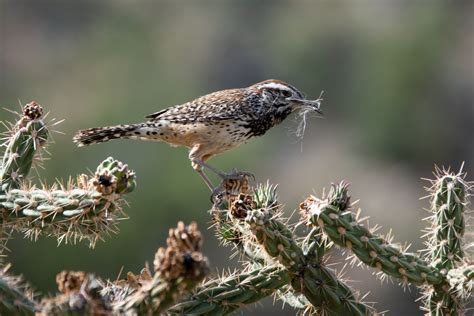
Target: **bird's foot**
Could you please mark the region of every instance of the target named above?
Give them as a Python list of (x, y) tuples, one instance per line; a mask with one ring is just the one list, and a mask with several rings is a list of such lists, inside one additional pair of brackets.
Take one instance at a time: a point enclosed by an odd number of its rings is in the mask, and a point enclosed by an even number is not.
[(241, 193), (246, 193), (250, 190), (249, 179), (255, 180), (255, 176), (251, 173), (248, 172), (238, 171), (234, 169), (231, 173), (221, 175), (222, 179), (221, 183), (217, 187), (213, 189), (211, 196), (211, 200), (214, 205), (218, 205), (222, 203), (224, 199), (228, 199), (234, 196), (237, 196)]

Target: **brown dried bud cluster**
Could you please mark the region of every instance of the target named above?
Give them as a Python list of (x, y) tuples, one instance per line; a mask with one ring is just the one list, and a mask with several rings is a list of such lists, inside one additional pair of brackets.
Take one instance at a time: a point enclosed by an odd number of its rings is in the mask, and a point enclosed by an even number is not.
[(36, 120), (42, 117), (43, 115), (43, 110), (41, 106), (35, 101), (32, 101), (23, 107), (23, 117), (24, 117), (30, 120)]
[(183, 276), (191, 278), (202, 278), (203, 274), (207, 272), (208, 263), (206, 257), (201, 253), (202, 245), (202, 237), (196, 223), (192, 222), (189, 226), (185, 226), (183, 222), (179, 222), (176, 229), (170, 229), (167, 241), (167, 248), (159, 248), (155, 256), (154, 265), (156, 273), (162, 278), (166, 280), (173, 280)]
[(91, 181), (92, 185), (94, 186), (97, 191), (105, 195), (109, 195), (116, 191), (117, 185), (117, 178), (108, 170), (103, 171), (105, 172), (100, 173), (96, 173), (94, 177)]
[(56, 276), (56, 280), (58, 287), (59, 291), (64, 294), (68, 294), (72, 292), (79, 291), (82, 285), (86, 278), (86, 273), (81, 271), (62, 271)]
[(256, 202), (253, 200), (253, 196), (249, 194), (241, 193), (232, 201), (231, 202), (230, 208), (230, 212), (234, 218), (243, 219), (247, 216), (248, 211), (256, 208), (257, 206)]
[(47, 315), (61, 315), (65, 314), (84, 315), (109, 315), (111, 312), (111, 306), (100, 294), (102, 287), (102, 282), (92, 274), (88, 274), (84, 272), (62, 271), (56, 278), (60, 292), (57, 296), (49, 298), (44, 298), (39, 305), (36, 315), (40, 316)]

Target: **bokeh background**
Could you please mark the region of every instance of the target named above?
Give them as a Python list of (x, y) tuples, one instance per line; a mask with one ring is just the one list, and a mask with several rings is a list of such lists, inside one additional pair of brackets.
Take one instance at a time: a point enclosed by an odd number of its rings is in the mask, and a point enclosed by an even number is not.
[[(191, 168), (184, 148), (172, 148), (163, 143), (119, 141), (86, 148), (76, 148), (71, 139), (76, 130), (89, 127), (141, 121), (145, 115), (219, 89), (245, 86), (271, 77), (287, 81), (315, 99), (323, 89), (325, 118), (310, 118), (303, 140), (294, 135), (298, 122), (291, 118), (262, 137), (211, 161), (221, 169), (237, 168), (254, 172), (258, 180), (279, 183), (280, 199), (290, 214), (307, 194), (320, 192), (331, 183), (345, 179), (352, 183), (351, 194), (372, 222), (383, 226), (382, 233), (392, 228), (398, 242), (413, 243), (412, 251), (424, 247), (419, 238), (428, 201), (418, 199), (425, 195), (422, 177), (430, 177), (434, 163), (458, 168), (465, 161), (465, 171), (473, 172), (474, 144), (472, 140), (474, 117), (474, 8), (472, 3), (381, 1), (344, 2), (278, 1), (36, 1), (0, 0), (0, 106), (17, 110), (18, 104), (36, 100), (51, 112), (50, 116), (66, 120), (58, 129), (66, 134), (54, 136), (56, 143), (49, 147), (52, 157), (39, 172), (41, 178), (50, 182), (92, 169), (104, 158), (111, 155), (128, 163), (138, 174), (138, 189), (129, 197), (128, 220), (120, 223), (121, 233), (100, 243), (92, 251), (85, 244), (56, 246), (56, 240), (43, 238), (34, 244), (18, 235), (9, 244), (13, 273), (23, 274), (42, 293), (55, 292), (55, 274), (64, 269), (94, 271), (105, 278), (115, 279), (120, 270), (138, 271), (145, 261), (151, 261), (158, 246), (163, 245), (168, 229), (181, 220), (188, 222), (195, 220), (205, 232), (205, 249), (215, 270), (240, 266), (236, 259), (229, 259), (230, 250), (219, 246), (209, 226), (209, 191)], [(379, 311), (390, 310), (392, 315), (419, 315), (416, 290), (406, 291), (389, 282), (381, 284), (366, 269), (349, 269), (349, 275), (362, 292), (371, 291), (367, 300), (375, 302)], [(290, 315), (295, 312), (267, 299), (263, 304), (242, 310), (245, 315)], [(13, 119), (11, 113), (1, 110), (0, 119)]]

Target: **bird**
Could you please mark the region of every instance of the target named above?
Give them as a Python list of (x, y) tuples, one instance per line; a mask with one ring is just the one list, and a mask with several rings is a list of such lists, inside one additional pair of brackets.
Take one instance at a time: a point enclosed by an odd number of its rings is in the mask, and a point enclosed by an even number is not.
[(229, 179), (242, 176), (247, 176), (252, 174), (234, 170), (231, 174), (224, 173), (207, 163), (210, 158), (240, 146), (255, 137), (262, 136), (270, 129), (285, 120), (291, 113), (299, 110), (306, 111), (314, 111), (322, 116), (321, 103), (321, 96), (315, 100), (309, 100), (295, 87), (281, 80), (269, 79), (251, 85), (247, 87), (223, 90), (211, 93), (182, 104), (169, 107), (146, 116), (146, 122), (133, 124), (91, 128), (78, 131), (73, 139), (79, 147), (94, 144), (105, 142), (116, 139), (134, 139), (158, 141), (166, 142), (173, 146), (184, 146), (189, 148), (189, 157), (192, 167), (201, 177), (212, 192), (216, 190), (209, 178), (204, 172), (203, 168), (215, 173), (224, 179)]

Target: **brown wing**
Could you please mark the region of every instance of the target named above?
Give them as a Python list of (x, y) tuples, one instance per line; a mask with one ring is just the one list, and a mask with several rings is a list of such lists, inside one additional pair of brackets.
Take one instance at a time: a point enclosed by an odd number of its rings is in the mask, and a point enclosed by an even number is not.
[(230, 90), (227, 90), (215, 92), (201, 97), (187, 103), (168, 108), (152, 114), (145, 117), (153, 121), (164, 119), (174, 122), (188, 123), (189, 122), (203, 122), (218, 121), (232, 119), (239, 115), (245, 115), (245, 112), (248, 112), (248, 103), (244, 101), (245, 97), (242, 89), (234, 89)]

